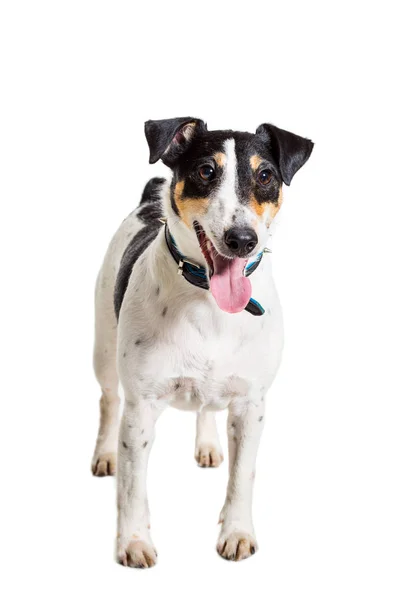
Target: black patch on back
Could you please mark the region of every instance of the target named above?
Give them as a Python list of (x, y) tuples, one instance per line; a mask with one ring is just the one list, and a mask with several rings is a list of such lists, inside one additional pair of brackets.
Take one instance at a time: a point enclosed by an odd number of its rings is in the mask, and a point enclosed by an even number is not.
[(142, 228), (133, 238), (128, 245), (122, 257), (116, 281), (114, 292), (114, 306), (116, 317), (118, 318), (131, 273), (134, 265), (144, 251), (157, 236), (159, 230), (162, 225), (159, 221), (155, 221), (154, 224), (148, 225)]
[(116, 281), (114, 292), (114, 306), (116, 317), (118, 318), (131, 273), (134, 265), (138, 259), (145, 250), (156, 237), (162, 224), (159, 219), (163, 216), (162, 203), (160, 195), (161, 189), (166, 180), (162, 178), (153, 178), (146, 184), (136, 215), (145, 225), (132, 239), (126, 248), (122, 257)]
[(145, 224), (150, 224), (163, 217), (163, 211), (161, 198), (160, 196), (162, 187), (165, 183), (165, 178), (152, 178), (145, 186), (136, 216)]

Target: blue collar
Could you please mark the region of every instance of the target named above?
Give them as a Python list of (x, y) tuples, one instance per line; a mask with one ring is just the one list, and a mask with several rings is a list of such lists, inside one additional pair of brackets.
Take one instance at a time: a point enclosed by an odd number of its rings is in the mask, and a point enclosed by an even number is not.
[[(198, 265), (181, 254), (177, 247), (176, 243), (166, 223), (165, 225), (165, 237), (167, 246), (171, 254), (178, 266), (178, 274), (182, 275), (187, 281), (193, 285), (205, 289), (209, 289), (209, 284), (206, 269)], [(265, 310), (255, 299), (251, 298), (244, 310), (255, 316), (260, 316), (264, 314)], [(265, 252), (270, 252), (266, 250), (259, 253), (250, 264), (246, 265), (244, 275), (247, 277), (253, 273), (260, 263)]]

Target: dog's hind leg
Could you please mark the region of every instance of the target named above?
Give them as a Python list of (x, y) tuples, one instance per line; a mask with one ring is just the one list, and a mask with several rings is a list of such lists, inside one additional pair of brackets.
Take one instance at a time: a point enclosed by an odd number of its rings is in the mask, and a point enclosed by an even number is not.
[(118, 443), (119, 417), (119, 411), (118, 380), (116, 360), (117, 334), (117, 323), (113, 306), (112, 287), (107, 285), (107, 279), (103, 272), (100, 272), (96, 288), (95, 344), (94, 349), (94, 370), (102, 392), (100, 403), (100, 422), (97, 440), (92, 462), (92, 471), (95, 476), (115, 475), (116, 470), (116, 459)]
[(196, 433), (195, 458), (199, 466), (204, 467), (218, 467), (221, 463), (223, 459), (223, 455), (221, 446), (219, 440), (215, 416), (215, 412), (203, 410), (197, 414)]

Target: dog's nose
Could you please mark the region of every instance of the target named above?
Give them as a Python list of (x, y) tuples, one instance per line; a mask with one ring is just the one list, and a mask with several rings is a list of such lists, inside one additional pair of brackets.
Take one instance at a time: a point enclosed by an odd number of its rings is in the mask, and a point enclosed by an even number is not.
[(253, 250), (258, 242), (258, 238), (256, 232), (251, 228), (244, 228), (234, 227), (225, 232), (225, 243), (232, 252), (238, 256), (245, 256)]

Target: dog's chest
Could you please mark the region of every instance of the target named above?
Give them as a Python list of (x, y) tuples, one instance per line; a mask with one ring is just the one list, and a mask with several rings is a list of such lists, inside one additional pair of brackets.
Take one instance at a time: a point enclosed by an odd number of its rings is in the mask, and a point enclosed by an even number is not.
[[(253, 357), (262, 349), (262, 338), (261, 319), (258, 323), (250, 320), (250, 326), (240, 323), (240, 318), (236, 320), (236, 326), (230, 326), (223, 323), (213, 324), (213, 320), (209, 318), (193, 319), (193, 313), (189, 319), (183, 319), (178, 328), (172, 331), (170, 324), (166, 338), (161, 335), (151, 351), (144, 367), (144, 373), (147, 380), (153, 383), (158, 391), (158, 397), (162, 397), (175, 407), (186, 410), (200, 410), (206, 407), (213, 410), (220, 410), (227, 407), (234, 397), (247, 397), (254, 381), (262, 381), (262, 362), (257, 364)], [(246, 314), (244, 321), (248, 321)]]
[[(148, 302), (152, 286), (143, 286), (129, 296), (124, 303), (119, 325), (119, 370), (135, 383), (135, 392), (149, 398), (158, 398), (181, 409), (200, 410), (205, 407), (216, 410), (224, 409), (235, 397), (251, 397), (254, 389), (258, 393), (264, 387), (275, 371), (279, 360), (281, 343), (281, 320), (278, 300), (271, 285), (269, 294), (263, 293), (259, 287), (256, 292), (265, 309), (264, 316), (253, 316), (246, 312), (231, 315), (220, 311), (208, 293), (186, 284), (180, 287), (178, 280), (176, 288), (161, 288), (152, 298), (151, 308), (144, 311), (142, 307)], [(134, 290), (134, 283), (131, 279), (130, 286)]]
[(199, 410), (204, 407), (217, 410), (225, 408), (234, 397), (247, 396), (249, 391), (252, 377), (249, 353), (244, 353), (244, 340), (227, 338), (213, 341), (211, 337), (201, 342), (197, 339), (197, 344), (189, 349), (181, 348), (179, 362), (174, 364), (171, 373), (174, 386), (172, 404), (178, 408), (192, 410)]

